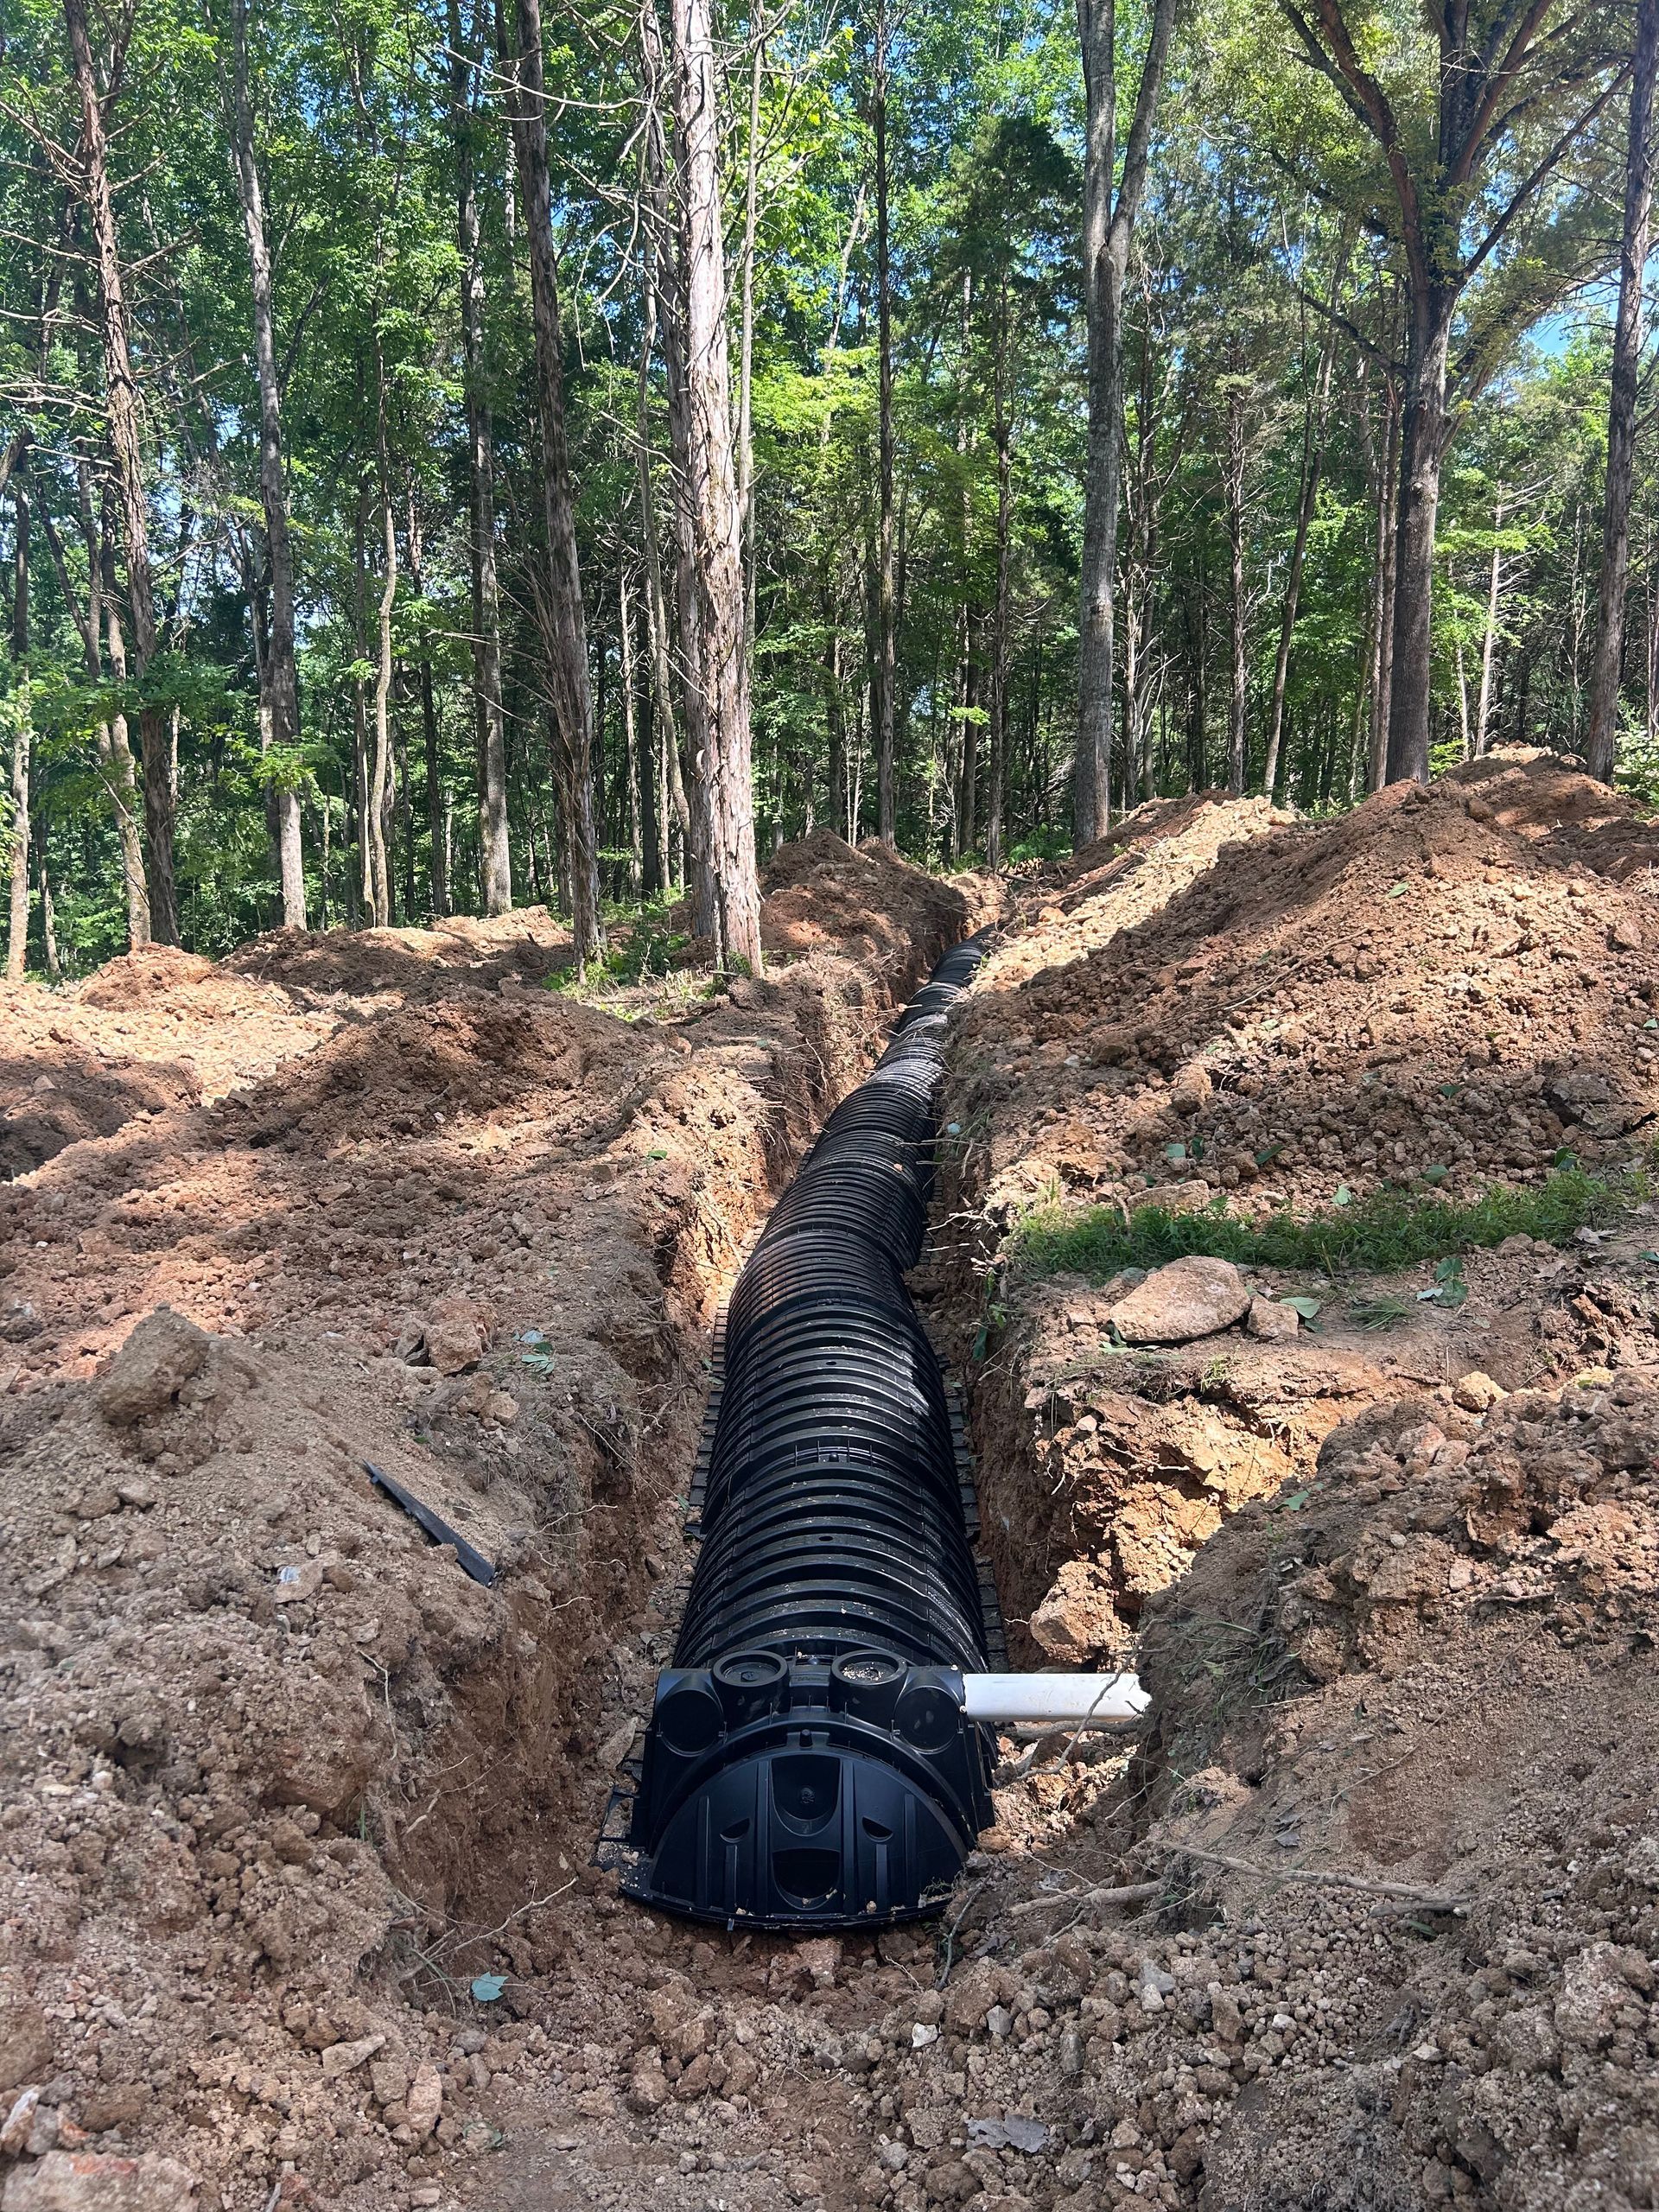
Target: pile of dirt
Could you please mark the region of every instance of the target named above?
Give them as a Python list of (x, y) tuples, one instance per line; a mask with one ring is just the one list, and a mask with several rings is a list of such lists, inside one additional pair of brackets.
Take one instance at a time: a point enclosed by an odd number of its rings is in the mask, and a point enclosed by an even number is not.
[(252, 939), (227, 957), (221, 970), (279, 985), (301, 1004), (390, 995), (410, 1003), (425, 1003), (460, 988), (492, 988), (508, 978), (537, 983), (569, 968), (572, 945), (569, 928), (543, 906), (531, 906), (497, 918), (453, 917), (429, 928), (307, 931), (283, 928)]
[(874, 838), (855, 849), (830, 830), (820, 830), (776, 852), (765, 873), (761, 938), (768, 957), (794, 957), (828, 950), (892, 976), (906, 969), (918, 945), (932, 947), (932, 959), (985, 918), (997, 903), (995, 886), (969, 874), (947, 882), (931, 875)]
[[(1229, 848), (1141, 920), (1078, 957), (1058, 931), (1052, 962), (1015, 988), (979, 996), (963, 1021), (953, 1115), (963, 1134), (961, 1199), (1002, 1217), (1050, 1188), (1131, 1205), (1176, 1183), (1189, 1210), (1222, 1194), (1244, 1210), (1316, 1207), (1429, 1172), (1453, 1196), (1491, 1179), (1537, 1180), (1566, 1148), (1587, 1163), (1620, 1157), (1659, 1111), (1656, 879), (1630, 868), (1646, 831), (1623, 814), (1618, 883), (1589, 873), (1584, 827), (1614, 813), (1605, 790), (1544, 759), (1492, 757), (1425, 789), (1395, 785), (1334, 823), (1270, 828)], [(1541, 826), (1565, 814), (1566, 832)]]

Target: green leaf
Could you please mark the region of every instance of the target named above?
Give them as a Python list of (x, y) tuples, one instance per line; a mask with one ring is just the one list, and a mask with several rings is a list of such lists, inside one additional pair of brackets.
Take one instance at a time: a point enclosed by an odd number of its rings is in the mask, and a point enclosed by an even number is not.
[(1178, 1164), (1185, 1162), (1187, 1158), (1187, 1149), (1185, 1142), (1178, 1141), (1164, 1147), (1164, 1157), (1171, 1162)]
[(667, 1148), (655, 1148), (647, 1153), (647, 1159), (653, 1160), (659, 1160), (666, 1159), (669, 1155)]
[(1304, 1294), (1285, 1296), (1280, 1302), (1294, 1311), (1305, 1320), (1312, 1322), (1322, 1309), (1323, 1300)]
[(499, 1974), (482, 1974), (473, 1979), (471, 1985), (471, 1993), (474, 1998), (481, 2003), (493, 2003), (500, 1998), (505, 1989), (506, 1977)]
[(1257, 1166), (1268, 1166), (1283, 1150), (1283, 1142), (1275, 1142), (1258, 1150), (1254, 1156)]
[(1293, 1511), (1300, 1511), (1311, 1494), (1309, 1489), (1304, 1488), (1294, 1493), (1284, 1501), (1287, 1510)]
[(1352, 1204), (1353, 1198), (1353, 1192), (1344, 1181), (1339, 1184), (1334, 1195), (1333, 1203), (1337, 1207), (1346, 1207)]
[(1433, 1165), (1427, 1167), (1423, 1171), (1422, 1179), (1425, 1182), (1438, 1185), (1446, 1180), (1450, 1172), (1448, 1166), (1442, 1165)]
[(1406, 894), (1412, 888), (1408, 882), (1401, 880), (1390, 886), (1386, 895), (1391, 899)]

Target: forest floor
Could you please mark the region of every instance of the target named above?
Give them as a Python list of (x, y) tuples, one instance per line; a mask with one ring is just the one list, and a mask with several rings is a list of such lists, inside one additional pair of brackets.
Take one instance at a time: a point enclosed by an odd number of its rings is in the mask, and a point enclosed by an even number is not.
[[(1659, 1113), (1659, 836), (1560, 763), (1510, 754), (1319, 825), (1212, 798), (1146, 807), (1101, 847), (995, 895), (999, 944), (958, 1020), (943, 1202), (919, 1288), (969, 1389), (984, 1519), (1014, 1649), (1073, 1665), (1135, 1653), (1156, 1702), (1144, 1739), (1006, 1746), (996, 1817), (943, 1924), (876, 1941), (725, 1937), (641, 1914), (589, 1860), (596, 1827), (671, 1641), (711, 1314), (744, 1238), (938, 950), (994, 913), (993, 891), (817, 838), (778, 857), (766, 904), (773, 973), (705, 998), (685, 978), (584, 997), (541, 986), (567, 950), (544, 915), (359, 938), (267, 937), (219, 966), (160, 952), (113, 963), (74, 993), (11, 992), (0, 1038), (0, 2206), (7, 2212), (402, 2209), (1086, 2212), (1131, 2202), (1243, 2212), (1486, 2204), (1507, 2212), (1659, 2206), (1659, 1714), (1650, 1688), (1659, 1616), (1659, 1221), (1624, 1173)], [(1238, 1256), (1250, 1318), (1166, 1346), (1125, 1347), (1109, 1315), (1163, 1238)], [(1503, 1241), (1451, 1267), (1424, 1252), (1423, 1206), (1471, 1207), (1489, 1179), (1515, 1190)], [(369, 1484), (365, 1461), (401, 1479), (502, 1569), (486, 1590)], [(1353, 1224), (1333, 1274), (1330, 1245), (1246, 1236), (1288, 1216)]]

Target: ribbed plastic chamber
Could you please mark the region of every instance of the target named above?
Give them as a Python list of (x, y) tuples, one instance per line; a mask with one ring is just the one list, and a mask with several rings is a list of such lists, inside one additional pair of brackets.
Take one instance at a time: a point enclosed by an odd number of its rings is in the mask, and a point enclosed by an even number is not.
[(962, 1720), (960, 1674), (986, 1667), (982, 1609), (939, 1365), (903, 1278), (920, 1255), (930, 1197), (948, 1016), (983, 956), (971, 939), (949, 951), (905, 1010), (875, 1070), (833, 1113), (773, 1213), (728, 1304), (721, 1393), (702, 1514), (702, 1541), (671, 1667), (660, 1678), (632, 1831), (638, 1858), (624, 1885), (644, 1899), (700, 1917), (775, 1926), (877, 1924), (937, 1909), (987, 1815), (984, 1750), (979, 1730)]

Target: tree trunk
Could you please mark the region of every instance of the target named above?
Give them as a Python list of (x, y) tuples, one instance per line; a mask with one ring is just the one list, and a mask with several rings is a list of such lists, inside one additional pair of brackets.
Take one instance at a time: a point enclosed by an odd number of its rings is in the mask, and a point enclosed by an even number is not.
[(1432, 601), (1437, 516), (1446, 434), (1447, 357), (1454, 301), (1436, 293), (1413, 302), (1401, 437), (1401, 466), (1393, 586), (1392, 655), (1385, 781), (1428, 780), (1432, 671)]
[(391, 618), (398, 576), (396, 533), (385, 442), (384, 373), (379, 376), (380, 411), (378, 436), (383, 516), (383, 579), (378, 618), (378, 646), (373, 703), (374, 742), (365, 804), (371, 912), (376, 927), (390, 927), (391, 918), (391, 882), (386, 830), (391, 791), (390, 698), (393, 671)]
[[(1277, 797), (1280, 780), (1281, 739), (1290, 653), (1310, 528), (1316, 507), (1325, 456), (1325, 431), (1338, 326), (1333, 314), (1326, 318), (1314, 389), (1305, 407), (1303, 459), (1298, 511), (1284, 593), (1271, 696), (1262, 789), (1270, 801)], [(1332, 288), (1333, 303), (1340, 289), (1340, 272)]]
[(834, 599), (827, 584), (822, 589), (821, 603), (827, 635), (823, 665), (828, 754), (829, 810), (836, 834), (844, 839), (848, 835), (848, 764), (844, 705), (842, 692), (842, 639)]
[(1643, 289), (1649, 243), (1654, 172), (1653, 116), (1656, 71), (1659, 64), (1659, 0), (1638, 0), (1630, 103), (1619, 293), (1611, 369), (1597, 632), (1585, 750), (1589, 774), (1611, 783), (1615, 766), (1629, 553), (1629, 520), (1635, 452), (1638, 372), (1643, 339)]
[[(280, 397), (274, 336), (273, 282), (249, 93), (246, 0), (231, 0), (233, 60), (232, 95), (232, 162), (250, 254), (255, 360), (259, 405), (259, 485), (267, 539), (270, 620), (262, 678), (262, 702), (268, 714), (270, 743), (291, 756), (300, 740), (295, 627), (294, 568), (283, 477)], [(283, 925), (303, 930), (306, 916), (299, 791), (287, 779), (274, 786)]]
[(876, 726), (878, 836), (891, 847), (896, 839), (895, 725), (896, 661), (893, 393), (887, 130), (888, 29), (886, 0), (876, 0), (872, 117), (874, 146), (875, 250), (878, 336), (878, 504), (875, 649), (874, 658), (873, 709)]
[[(149, 897), (141, 825), (142, 807), (125, 714), (117, 710), (107, 725), (108, 770), (122, 855), (128, 911), (130, 947), (150, 943)], [(97, 559), (100, 581), (99, 593), (111, 679), (118, 688), (124, 686), (129, 671), (115, 576), (113, 521), (106, 493), (95, 541), (91, 516), (89, 480), (83, 489), (81, 524), (91, 562)], [(89, 659), (89, 671), (95, 681), (100, 671), (95, 654)], [(99, 750), (104, 751), (105, 726), (99, 725)], [(96, 636), (97, 615), (91, 615)]]
[(441, 768), (441, 734), (429, 659), (422, 660), (420, 683), (429, 853), (429, 885), (434, 918), (448, 918), (452, 909), (445, 832), (446, 809)]
[(677, 171), (685, 322), (685, 379), (690, 441), (688, 479), (695, 547), (700, 669), (707, 721), (700, 779), (701, 865), (705, 871), (714, 920), (716, 957), (722, 966), (741, 959), (758, 975), (763, 965), (753, 827), (748, 679), (740, 525), (733, 461), (725, 269), (718, 173), (716, 87), (710, 0), (673, 0)]
[(481, 903), (487, 917), (508, 912), (513, 905), (500, 661), (499, 594), (496, 568), (493, 439), (484, 358), (485, 295), (474, 157), (471, 90), (474, 62), (463, 46), (458, 0), (448, 0), (452, 138), (454, 144), (467, 456), (469, 543), (475, 748)]
[(1244, 479), (1247, 456), (1243, 417), (1243, 397), (1236, 381), (1227, 393), (1224, 484), (1230, 559), (1229, 625), (1230, 628), (1230, 679), (1228, 736), (1228, 790), (1234, 796), (1243, 795), (1247, 779), (1248, 642), (1246, 616), (1244, 551)]
[(571, 891), (573, 949), (578, 973), (603, 947), (592, 777), (593, 718), (586, 632), (564, 422), (562, 338), (550, 185), (540, 0), (517, 0), (518, 54), (504, 57), (509, 73), (509, 100), (528, 241), (536, 361), (543, 518), (547, 539), (550, 677), (557, 770)]
[(29, 553), (31, 526), (26, 454), (16, 467), (14, 481), (15, 541), (10, 648), (19, 680), (10, 700), (15, 718), (11, 766), (12, 822), (6, 977), (10, 983), (22, 981), (26, 970), (30, 840), (30, 780), (32, 721), (29, 669)]
[(977, 835), (977, 786), (982, 664), (982, 621), (978, 610), (971, 607), (967, 611), (964, 665), (961, 792), (958, 805), (961, 852), (972, 852)]
[[(647, 813), (644, 888), (649, 893), (663, 890), (677, 880), (671, 852), (670, 813), (673, 785), (684, 794), (670, 766), (677, 758), (677, 739), (674, 724), (667, 617), (652, 464), (649, 397), (651, 363), (658, 336), (657, 232), (651, 229), (645, 243), (644, 327), (639, 381), (637, 446), (638, 492), (644, 556), (652, 717), (652, 804)], [(678, 823), (683, 849), (689, 821)]]
[(1073, 842), (1079, 849), (1103, 835), (1109, 823), (1111, 746), (1114, 709), (1114, 602), (1121, 468), (1120, 430), (1122, 410), (1122, 297), (1129, 251), (1144, 183), (1150, 134), (1174, 18), (1175, 0), (1154, 0), (1148, 43), (1119, 184), (1116, 181), (1116, 0), (1077, 0), (1077, 20), (1085, 97), (1083, 264), (1087, 332), (1088, 437), (1079, 626), (1079, 722), (1073, 769)]
[[(156, 658), (157, 645), (138, 396), (131, 363), (129, 323), (107, 153), (106, 118), (98, 86), (87, 30), (85, 0), (63, 0), (66, 26), (80, 112), (83, 188), (99, 271), (107, 406), (116, 480), (123, 521), (134, 657), (141, 682)], [(174, 811), (168, 744), (160, 707), (147, 703), (141, 710), (148, 912), (151, 933), (158, 943), (177, 944), (179, 927), (174, 861)]]
[(995, 372), (994, 415), (998, 497), (995, 588), (993, 623), (987, 824), (987, 863), (992, 872), (1000, 872), (1004, 861), (1006, 786), (1007, 772), (1007, 699), (1010, 614), (1011, 445), (1007, 378), (1009, 327), (1007, 286), (1005, 277), (1000, 293)]
[(1399, 391), (1391, 378), (1386, 385), (1382, 469), (1379, 484), (1375, 569), (1376, 581), (1370, 744), (1367, 790), (1380, 791), (1387, 779), (1387, 756), (1392, 690), (1397, 536), (1394, 524), (1399, 461), (1402, 410)]
[[(1488, 749), (1492, 697), (1492, 681), (1501, 583), (1501, 556), (1498, 544), (1495, 541), (1491, 557), (1488, 594), (1482, 647), (1481, 672), (1473, 735), (1473, 748), (1476, 758), (1484, 755)], [(1501, 486), (1494, 508), (1494, 534), (1501, 531), (1504, 511)]]
[(644, 814), (639, 740), (633, 646), (633, 615), (626, 559), (618, 560), (618, 606), (620, 673), (628, 840), (627, 880), (631, 897), (637, 900), (641, 895), (644, 871)]
[(737, 491), (745, 563), (747, 630), (752, 650), (755, 623), (757, 569), (753, 514), (753, 462), (752, 392), (754, 319), (754, 280), (758, 207), (758, 175), (761, 94), (766, 41), (757, 37), (751, 60), (747, 138), (745, 167), (745, 216), (742, 246), (738, 447), (736, 458)]

